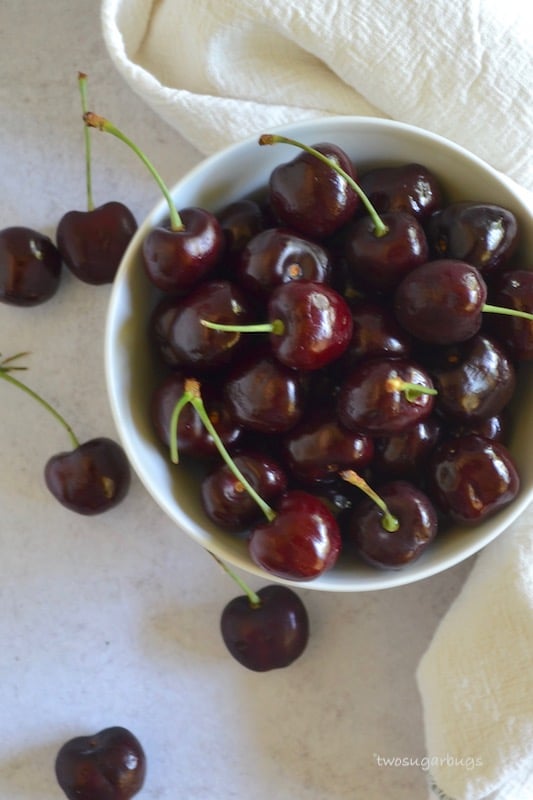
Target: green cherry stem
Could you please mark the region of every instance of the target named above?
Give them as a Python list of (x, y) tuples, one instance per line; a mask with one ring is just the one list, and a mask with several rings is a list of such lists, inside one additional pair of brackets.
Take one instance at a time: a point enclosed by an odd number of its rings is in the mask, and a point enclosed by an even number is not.
[(396, 532), (399, 528), (399, 520), (391, 513), (383, 500), (358, 473), (353, 470), (340, 471), (339, 476), (344, 480), (363, 491), (370, 499), (374, 501), (379, 508), (383, 512), (382, 527), (389, 532)]
[(489, 304), (484, 304), (482, 307), (482, 312), (501, 314), (525, 319), (533, 322), (533, 314), (528, 312), (523, 311), (516, 309), (497, 306)]
[(52, 415), (64, 428), (67, 432), (74, 448), (80, 447), (80, 444), (72, 429), (60, 413), (43, 398), (25, 384), (11, 374), (14, 370), (26, 370), (24, 366), (15, 365), (13, 362), (19, 358), (26, 355), (26, 353), (19, 353), (0, 361), (0, 377), (20, 389), (34, 399)]
[(386, 389), (388, 392), (392, 392), (396, 391), (403, 392), (406, 398), (410, 402), (415, 402), (421, 395), (430, 395), (434, 396), (438, 394), (437, 390), (434, 388), (421, 385), (406, 381), (398, 377), (392, 377), (386, 380)]
[(204, 327), (215, 330), (230, 332), (259, 333), (272, 333), (276, 335), (282, 335), (285, 331), (285, 326), (282, 320), (277, 319), (270, 322), (245, 325), (235, 325), (212, 322), (201, 318), (200, 322)]
[[(91, 149), (91, 137), (88, 125), (84, 125), (84, 139), (85, 161), (86, 184), (87, 202), (87, 208), (90, 212), (95, 209), (92, 190), (92, 172)], [(87, 102), (87, 75), (82, 72), (78, 72), (78, 84), (81, 101), (83, 115), (88, 111)]]
[(170, 226), (173, 231), (180, 231), (185, 229), (184, 225), (173, 201), (170, 192), (159, 173), (151, 162), (132, 140), (127, 136), (111, 122), (103, 117), (91, 111), (88, 111), (83, 114), (83, 119), (87, 127), (92, 127), (104, 132), (109, 133), (127, 145), (141, 160), (149, 170), (163, 194), (168, 206), (170, 219)]
[(374, 227), (374, 233), (378, 238), (387, 234), (389, 229), (383, 222), (370, 200), (352, 177), (334, 160), (312, 147), (289, 137), (273, 134), (262, 134), (258, 141), (260, 145), (271, 145), (279, 143), (283, 143), (297, 147), (315, 157), (323, 163), (335, 170), (339, 175), (345, 179), (348, 184), (358, 196), (361, 200), (372, 220)]
[(211, 551), (207, 551), (219, 565), (236, 583), (246, 595), (252, 608), (259, 608), (261, 605), (261, 600), (256, 592), (251, 589), (246, 582), (242, 579), (223, 561)]
[(173, 409), (170, 424), (170, 458), (173, 463), (179, 463), (179, 458), (177, 442), (177, 429), (179, 416), (182, 410), (187, 404), (191, 404), (197, 413), (206, 429), (211, 436), (222, 458), (228, 467), (261, 509), (268, 521), (272, 521), (276, 515), (272, 508), (262, 499), (235, 464), (212, 423), (206, 410), (201, 396), (200, 385), (196, 379), (187, 379), (185, 382), (184, 393)]

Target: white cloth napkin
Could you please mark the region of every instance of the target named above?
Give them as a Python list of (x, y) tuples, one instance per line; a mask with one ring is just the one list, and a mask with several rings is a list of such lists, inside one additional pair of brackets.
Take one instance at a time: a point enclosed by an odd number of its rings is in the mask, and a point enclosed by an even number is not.
[[(526, 188), (533, 191), (533, 5), (521, 0), (272, 0), (102, 0), (103, 33), (111, 58), (130, 86), (156, 111), (204, 154), (282, 123), (329, 114), (372, 115), (392, 118), (424, 127), (467, 147)], [(522, 520), (482, 552), (458, 597), (439, 626), (416, 674), (423, 705), (427, 748), (426, 764), (431, 775), (433, 800), (533, 800), (533, 543), (527, 523)]]
[(533, 4), (525, 0), (310, 0), (102, 0), (103, 31), (112, 59), (132, 88), (203, 153), (210, 153), (232, 142), (278, 124), (326, 114), (353, 114), (383, 116), (425, 127), (468, 148), (525, 187), (533, 191)]

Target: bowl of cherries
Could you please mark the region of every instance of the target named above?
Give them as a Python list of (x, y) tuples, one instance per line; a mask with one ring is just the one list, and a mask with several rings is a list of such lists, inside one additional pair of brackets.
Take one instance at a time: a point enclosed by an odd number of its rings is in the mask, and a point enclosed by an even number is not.
[[(108, 393), (118, 432), (131, 464), (150, 494), (177, 526), (222, 561), (277, 583), (331, 591), (368, 591), (425, 579), (471, 556), (505, 531), (533, 499), (533, 382), (533, 214), (519, 189), (473, 154), (425, 130), (383, 119), (333, 117), (284, 126), (225, 149), (202, 162), (169, 191), (146, 157), (164, 197), (136, 232), (114, 280), (107, 319), (105, 352)], [(105, 120), (87, 121), (105, 131)]]

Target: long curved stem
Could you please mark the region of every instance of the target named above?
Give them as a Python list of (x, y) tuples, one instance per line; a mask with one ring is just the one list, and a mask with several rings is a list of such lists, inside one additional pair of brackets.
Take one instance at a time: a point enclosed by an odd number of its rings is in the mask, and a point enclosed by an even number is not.
[(389, 532), (395, 532), (399, 527), (399, 521), (389, 510), (383, 499), (376, 493), (364, 479), (353, 470), (346, 470), (339, 473), (341, 478), (360, 489), (376, 504), (383, 514), (383, 518), (381, 522), (383, 528)]
[(164, 196), (168, 206), (170, 219), (171, 229), (175, 231), (185, 230), (185, 227), (177, 210), (175, 204), (167, 187), (162, 178), (154, 166), (144, 153), (140, 150), (136, 144), (111, 122), (103, 117), (93, 112), (89, 111), (83, 114), (83, 118), (86, 125), (111, 134), (127, 145), (141, 159), (152, 175)]
[(275, 517), (275, 512), (259, 495), (235, 464), (212, 423), (207, 413), (201, 396), (199, 382), (193, 379), (186, 379), (185, 384), (185, 389), (184, 393), (174, 408), (170, 423), (170, 450), (172, 463), (178, 463), (179, 459), (177, 444), (177, 432), (178, 418), (182, 410), (189, 402), (198, 414), (207, 431), (211, 436), (222, 458), (235, 477), (240, 481), (246, 490), (255, 501), (265, 515), (268, 521), (272, 521)]
[(249, 587), (244, 580), (243, 580), (223, 561), (211, 551), (207, 551), (227, 574), (232, 578), (246, 595), (250, 603), (253, 608), (259, 608), (261, 605), (261, 600), (256, 592)]
[(270, 134), (262, 134), (258, 140), (260, 145), (270, 145), (278, 143), (288, 144), (299, 148), (313, 156), (326, 165), (330, 167), (346, 180), (348, 184), (358, 196), (364, 205), (372, 220), (374, 227), (374, 233), (378, 238), (387, 234), (389, 229), (383, 222), (373, 205), (360, 187), (349, 174), (332, 159), (322, 153), (317, 149), (291, 138), (280, 135)]
[(22, 369), (24, 368), (13, 366), (7, 366), (22, 353), (4, 360), (0, 364), (0, 377), (20, 389), (34, 399), (52, 415), (64, 428), (67, 432), (74, 448), (79, 447), (79, 441), (75, 435), (73, 430), (61, 414), (42, 397), (25, 384), (10, 374), (15, 369)]
[[(87, 203), (87, 207), (89, 211), (94, 210), (94, 203), (92, 189), (92, 170), (91, 147), (91, 137), (88, 125), (84, 125), (84, 138), (85, 160), (86, 183)], [(87, 75), (82, 72), (78, 72), (78, 83), (81, 101), (83, 115), (88, 111), (87, 100)]]

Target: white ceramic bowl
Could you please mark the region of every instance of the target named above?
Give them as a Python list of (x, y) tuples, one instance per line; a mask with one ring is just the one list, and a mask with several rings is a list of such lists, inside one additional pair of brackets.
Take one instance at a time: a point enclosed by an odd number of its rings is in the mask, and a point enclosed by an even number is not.
[[(146, 489), (176, 525), (176, 535), (187, 534), (227, 562), (270, 581), (283, 582), (256, 567), (248, 556), (245, 544), (211, 524), (201, 509), (198, 486), (193, 476), (169, 463), (168, 455), (155, 438), (148, 413), (149, 396), (157, 381), (147, 340), (147, 323), (155, 298), (140, 262), (141, 244), (148, 230), (166, 217), (168, 209), (163, 199), (140, 227), (126, 253), (114, 283), (108, 311), (105, 346), (107, 384), (111, 406), (118, 432), (132, 465)], [(495, 202), (512, 210), (518, 218), (522, 233), (523, 267), (533, 268), (533, 214), (517, 187), (478, 158), (445, 139), (417, 128), (391, 121), (356, 117), (331, 117), (286, 126), (275, 130), (310, 144), (323, 141), (335, 142), (347, 151), (360, 170), (376, 165), (417, 162), (429, 167), (440, 180), (450, 201), (459, 199)], [(531, 366), (524, 369), (514, 405), (511, 449), (521, 476), (521, 491), (514, 503), (476, 528), (455, 528), (436, 539), (420, 559), (408, 567), (393, 571), (381, 571), (341, 558), (335, 567), (315, 580), (296, 585), (312, 589), (350, 592), (382, 589), (421, 580), (457, 564), (494, 540), (519, 516), (533, 498), (533, 388)], [(215, 210), (264, 186), (273, 167), (296, 156), (301, 151), (286, 145), (259, 147), (256, 136), (211, 156), (190, 172), (171, 190), (178, 209), (196, 205)]]

